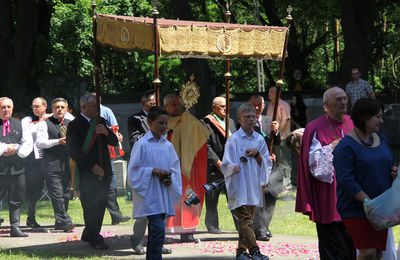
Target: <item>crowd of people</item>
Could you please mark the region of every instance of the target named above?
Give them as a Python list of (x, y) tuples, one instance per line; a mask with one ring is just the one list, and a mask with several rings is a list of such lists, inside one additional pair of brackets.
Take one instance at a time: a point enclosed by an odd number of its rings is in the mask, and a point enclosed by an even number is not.
[[(262, 95), (252, 95), (247, 103), (240, 105), (237, 110), (238, 123), (227, 117), (225, 97), (214, 97), (210, 114), (199, 120), (187, 111), (183, 112), (180, 96), (169, 94), (163, 98), (163, 107), (157, 106), (155, 93), (151, 90), (144, 93), (141, 98), (142, 110), (128, 117), (128, 137), (131, 150), (128, 168), (129, 184), (132, 193), (134, 225), (131, 246), (136, 254), (146, 254), (147, 259), (162, 259), (162, 254), (171, 254), (171, 250), (163, 246), (166, 233), (179, 234), (182, 242), (199, 242), (195, 235), (205, 201), (205, 224), (209, 234), (219, 234), (218, 202), (220, 193), (225, 194), (239, 236), (235, 259), (270, 259), (261, 253), (256, 240), (268, 241), (273, 237), (269, 227), (279, 193), (285, 194), (297, 188), (295, 211), (306, 215), (317, 225), (320, 259), (379, 259), (384, 251), (384, 259), (391, 259), (394, 250), (387, 247), (387, 243), (393, 245), (391, 229), (376, 231), (366, 217), (363, 206), (364, 201), (375, 198), (389, 188), (398, 171), (387, 140), (379, 131), (384, 109), (383, 104), (376, 100), (369, 86), (359, 78), (359, 68), (353, 68), (353, 81), (348, 84), (345, 91), (339, 87), (328, 88), (323, 96), (324, 115), (311, 121), (308, 109), (300, 95), (293, 96), (291, 105), (280, 99), (276, 100), (277, 87), (269, 88), (268, 96), (271, 101), (264, 116), (265, 103)], [(115, 175), (112, 168), (112, 160), (124, 154), (120, 144), (123, 139), (114, 115), (110, 109), (102, 105), (98, 116), (96, 94), (85, 94), (80, 99), (81, 112), (75, 117), (67, 114), (68, 102), (62, 97), (51, 101), (51, 113), (47, 114), (47, 101), (39, 96), (32, 101), (32, 114), (19, 120), (13, 117), (13, 101), (6, 97), (0, 98), (0, 125), (3, 131), (0, 137), (0, 199), (8, 194), (11, 237), (27, 237), (20, 229), (20, 210), (26, 196), (28, 205), (27, 227), (40, 228), (35, 216), (36, 205), (44, 187), (48, 190), (54, 211), (55, 229), (69, 232), (76, 227), (68, 213), (69, 200), (74, 196), (79, 196), (83, 210), (85, 226), (81, 239), (100, 251), (109, 248), (100, 233), (106, 208), (110, 211), (113, 225), (131, 219), (122, 215), (116, 199)], [(293, 182), (291, 176), (291, 147), (298, 157), (297, 182)], [(210, 191), (198, 187), (211, 182)], [(144, 250), (146, 227), (148, 227), (147, 249)], [(276, 121), (271, 119), (277, 106)], [(350, 99), (351, 116), (347, 114)]]

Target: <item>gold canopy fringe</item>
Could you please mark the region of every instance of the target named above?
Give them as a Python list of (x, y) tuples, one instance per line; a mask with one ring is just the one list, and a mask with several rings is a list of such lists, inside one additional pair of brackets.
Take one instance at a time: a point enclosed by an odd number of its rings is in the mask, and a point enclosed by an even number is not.
[[(283, 27), (264, 27), (245, 30), (239, 28), (231, 29), (202, 26), (183, 26), (173, 25), (167, 26), (158, 26), (158, 30), (160, 39), (160, 54), (164, 56), (187, 58), (191, 57), (221, 59), (247, 58), (281, 60), (287, 28)], [(124, 50), (140, 50), (153, 51), (153, 30), (152, 25), (138, 18), (136, 22), (132, 16), (129, 21), (118, 19), (114, 19), (103, 15), (97, 17), (97, 41), (101, 44)]]

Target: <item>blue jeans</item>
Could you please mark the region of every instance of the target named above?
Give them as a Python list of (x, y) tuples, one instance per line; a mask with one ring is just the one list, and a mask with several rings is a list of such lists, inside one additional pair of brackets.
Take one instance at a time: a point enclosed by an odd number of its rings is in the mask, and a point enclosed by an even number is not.
[(147, 217), (149, 221), (148, 228), (148, 239), (146, 256), (146, 260), (161, 260), (162, 258), (162, 249), (164, 241), (165, 235), (165, 225), (164, 221), (165, 217), (165, 214), (158, 214), (156, 215), (147, 216)]

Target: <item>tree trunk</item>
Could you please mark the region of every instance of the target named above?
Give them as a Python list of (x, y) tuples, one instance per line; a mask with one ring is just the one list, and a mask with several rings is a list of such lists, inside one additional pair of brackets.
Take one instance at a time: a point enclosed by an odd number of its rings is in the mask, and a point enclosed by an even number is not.
[[(0, 96), (7, 96), (13, 99), (17, 111), (23, 111), (31, 101), (31, 96), (40, 93), (37, 87), (36, 81), (38, 72), (35, 66), (36, 61), (36, 65), (46, 58), (42, 56), (37, 58), (36, 49), (41, 49), (42, 52), (44, 46), (37, 47), (36, 38), (38, 31), (43, 34), (47, 40), (50, 24), (50, 11), (44, 0), (19, 0), (15, 2), (8, 0), (4, 0), (0, 2), (0, 57), (2, 57), (0, 61)], [(15, 15), (12, 10), (15, 10)]]
[(373, 34), (374, 26), (373, 21), (375, 21), (376, 11), (375, 1), (371, 0), (341, 0), (340, 2), (342, 10), (342, 18), (341, 22), (344, 41), (344, 50), (341, 69), (343, 86), (351, 80), (351, 70), (354, 66), (359, 67), (363, 77), (366, 81), (368, 77), (371, 49), (371, 35)]

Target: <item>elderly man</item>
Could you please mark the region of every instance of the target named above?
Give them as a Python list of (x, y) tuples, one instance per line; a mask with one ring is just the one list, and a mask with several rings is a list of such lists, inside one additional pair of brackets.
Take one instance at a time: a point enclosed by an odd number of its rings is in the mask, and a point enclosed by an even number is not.
[(8, 193), (8, 200), (10, 224), (11, 225), (10, 236), (15, 237), (24, 237), (29, 236), (20, 230), (20, 209), (25, 197), (25, 165), (22, 159), (26, 157), (32, 152), (33, 146), (32, 136), (29, 129), (19, 121), (12, 117), (13, 109), (13, 101), (7, 97), (0, 97), (0, 129), (2, 130), (2, 134), (0, 134), (0, 200)]
[[(208, 163), (207, 172), (207, 183), (223, 179), (224, 177), (221, 171), (221, 166), (226, 140), (226, 99), (223, 97), (217, 97), (213, 99), (212, 110), (213, 112), (202, 119), (201, 122), (207, 127), (210, 132), (210, 135), (207, 142), (207, 159)], [(209, 192), (205, 194), (206, 213), (205, 220), (205, 224), (209, 233), (218, 234), (222, 232), (219, 228), (218, 209), (218, 201), (221, 190), (216, 190), (210, 196)], [(236, 128), (233, 120), (229, 117), (229, 131), (228, 136), (235, 132)], [(237, 218), (233, 215), (235, 225), (237, 225)], [(222, 189), (226, 190), (225, 185)]]
[[(278, 165), (282, 178), (283, 194), (290, 192), (293, 188), (291, 181), (291, 153), (290, 149), (286, 145), (286, 139), (290, 133), (290, 119), (291, 121), (290, 112), (290, 105), (286, 102), (279, 98), (279, 103), (276, 118), (279, 124), (279, 129), (281, 136), (281, 144), (277, 146), (274, 146), (274, 152), (276, 156)], [(273, 117), (274, 108), (276, 101), (276, 97), (277, 87), (273, 86), (269, 89), (268, 96), (271, 101), (267, 108), (267, 116)]]
[(97, 121), (98, 114), (95, 95), (89, 94), (85, 94), (80, 99), (81, 113), (68, 125), (67, 138), (67, 143), (71, 158), (75, 160), (79, 171), (79, 182), (80, 198), (83, 210), (85, 227), (82, 233), (81, 240), (89, 243), (90, 246), (100, 250), (110, 249), (100, 234), (100, 232), (107, 203), (108, 194), (112, 177), (112, 172), (108, 149), (107, 145), (118, 146), (118, 140), (116, 136), (107, 126), (106, 120), (100, 117), (100, 121)]
[(374, 99), (375, 99), (375, 94), (372, 89), (369, 83), (361, 78), (361, 74), (358, 67), (353, 67), (352, 70), (352, 81), (348, 82), (346, 86), (346, 93), (349, 99), (350, 107), (352, 109), (357, 100), (364, 97), (368, 97)]
[[(173, 94), (169, 94), (164, 99), (164, 106), (171, 117), (168, 122), (168, 138), (174, 146), (181, 163), (182, 181), (182, 195), (180, 200), (175, 206), (176, 215), (167, 219), (167, 227), (170, 232), (180, 234), (181, 238), (181, 242), (199, 242), (199, 240), (194, 238), (193, 236), (199, 223), (201, 209), (205, 191), (201, 187), (200, 191), (198, 188), (205, 184), (207, 175), (207, 140), (210, 134), (208, 130), (199, 120), (194, 117), (186, 110), (182, 115), (182, 109), (179, 97)], [(200, 199), (201, 203), (189, 207), (184, 204), (184, 200), (187, 200), (187, 196), (191, 191), (195, 191)]]
[(327, 89), (323, 96), (324, 107), (326, 114), (310, 122), (305, 129), (300, 149), (299, 162), (298, 183), (296, 201), (296, 212), (300, 212), (308, 216), (310, 220), (316, 223), (317, 232), (319, 241), (319, 250), (321, 259), (353, 259), (353, 247), (352, 240), (342, 222), (336, 207), (337, 198), (336, 193), (336, 181), (332, 153), (340, 139), (347, 134), (353, 129), (353, 123), (349, 116), (345, 115), (347, 108), (347, 97), (345, 92), (339, 87), (335, 87)]
[(67, 232), (72, 231), (75, 226), (72, 222), (70, 217), (67, 212), (71, 193), (71, 183), (68, 151), (66, 145), (66, 139), (65, 132), (70, 121), (64, 118), (64, 116), (67, 111), (68, 103), (64, 98), (56, 98), (51, 103), (52, 116), (40, 123), (39, 123), (37, 131), (35, 144), (39, 149), (43, 149), (43, 156), (47, 173), (45, 177), (46, 185), (53, 207), (55, 219), (55, 229)]
[[(278, 185), (279, 173), (279, 169), (275, 163), (274, 163), (269, 180), (267, 188), (264, 191), (263, 207), (259, 208), (257, 207), (255, 211), (254, 224), (254, 230), (257, 240), (268, 241), (272, 236), (269, 227), (270, 222), (271, 222), (279, 190)], [(270, 142), (270, 137), (271, 129), (274, 134), (273, 137), (273, 144), (279, 146), (281, 142), (281, 138), (279, 130), (279, 124), (276, 120), (272, 122), (272, 117), (261, 115), (265, 107), (264, 98), (259, 95), (252, 95), (248, 102), (255, 107), (256, 115), (256, 123), (254, 127), (254, 130), (262, 135), (269, 146)]]
[[(41, 227), (37, 222), (35, 217), (36, 213), (36, 204), (39, 199), (42, 192), (44, 186), (44, 182), (46, 175), (46, 169), (45, 164), (43, 158), (43, 150), (38, 148), (34, 142), (33, 151), (28, 157), (26, 164), (26, 190), (28, 209), (28, 216), (26, 224), (28, 227), (39, 228)], [(45, 120), (50, 116), (46, 114), (47, 106), (47, 101), (42, 97), (36, 97), (32, 102), (32, 110), (33, 114), (25, 117), (20, 122), (30, 128), (33, 140), (35, 142), (39, 123)]]

